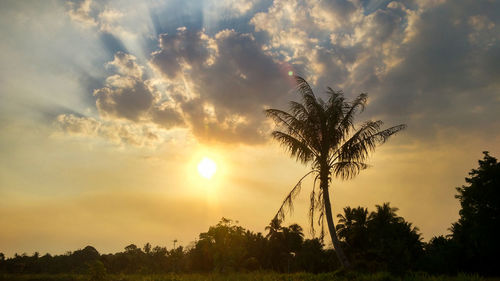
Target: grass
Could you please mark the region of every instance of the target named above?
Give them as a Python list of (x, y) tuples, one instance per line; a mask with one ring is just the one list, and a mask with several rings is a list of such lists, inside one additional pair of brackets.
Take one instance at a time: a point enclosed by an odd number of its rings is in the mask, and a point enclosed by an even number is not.
[(407, 275), (403, 277), (399, 277), (383, 272), (372, 274), (362, 274), (353, 272), (341, 273), (328, 273), (320, 274), (302, 273), (284, 274), (268, 272), (252, 273), (207, 274), (188, 274), (134, 275), (107, 275), (102, 279), (95, 279), (87, 275), (69, 274), (0, 274), (0, 281), (100, 281), (493, 281), (495, 280), (500, 281), (500, 279), (487, 279), (474, 275), (469, 275), (461, 274), (457, 276), (433, 276), (422, 273), (416, 273)]

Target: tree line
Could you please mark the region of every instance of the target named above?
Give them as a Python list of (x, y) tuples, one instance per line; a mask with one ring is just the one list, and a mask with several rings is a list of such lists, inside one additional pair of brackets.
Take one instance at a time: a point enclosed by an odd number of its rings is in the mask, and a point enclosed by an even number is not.
[[(452, 224), (449, 235), (434, 237), (428, 242), (423, 242), (419, 229), (397, 214), (398, 209), (387, 203), (376, 205), (372, 212), (363, 207), (345, 207), (337, 217), (336, 233), (353, 270), (366, 272), (385, 271), (400, 273), (411, 271), (423, 271), (436, 274), (454, 274), (460, 272), (473, 272), (485, 275), (498, 275), (497, 258), (500, 247), (498, 236), (500, 224), (500, 165), (495, 158), (484, 152), (484, 158), (479, 161), (479, 167), (471, 171), (465, 185), (457, 188), (456, 198), (461, 202), (460, 219)], [(132, 244), (125, 247), (124, 251), (112, 254), (101, 254), (91, 246), (61, 255), (19, 254), (9, 258), (0, 253), (0, 273), (85, 273), (100, 272), (129, 274), (134, 273), (202, 272), (221, 272), (267, 270), (282, 272), (292, 272), (303, 271), (317, 273), (337, 270), (342, 266), (333, 248), (326, 247), (321, 237), (306, 239), (303, 228), (295, 223), (284, 227), (282, 220), (276, 218), (271, 221), (264, 234), (251, 231), (226, 218), (222, 218), (220, 222), (199, 235), (198, 239), (189, 246), (169, 249), (147, 243), (142, 248)]]

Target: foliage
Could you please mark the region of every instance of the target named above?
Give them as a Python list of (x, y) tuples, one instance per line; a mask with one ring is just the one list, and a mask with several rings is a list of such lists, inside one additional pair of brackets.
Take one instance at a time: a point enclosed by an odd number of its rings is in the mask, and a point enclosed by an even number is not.
[(148, 242), (142, 249), (133, 244), (126, 246), (123, 252), (100, 255), (95, 248), (88, 246), (83, 249), (61, 255), (52, 256), (48, 254), (41, 256), (37, 253), (30, 256), (26, 254), (19, 255), (0, 261), (0, 272), (13, 274), (30, 273), (50, 274), (65, 273), (88, 274), (92, 280), (103, 280), (105, 276), (116, 274), (150, 274), (190, 272), (218, 272), (223, 273), (262, 270), (272, 270), (282, 272), (293, 272), (300, 271), (323, 272), (335, 270), (338, 266), (332, 251), (324, 248), (322, 243), (317, 239), (304, 239), (303, 229), (295, 223), (285, 228), (279, 224), (269, 228), (269, 233), (264, 237), (261, 233), (257, 233), (247, 230), (231, 220), (223, 218), (220, 222), (199, 235), (199, 239), (189, 248), (178, 247), (173, 250), (158, 246), (152, 247)]
[(337, 228), (338, 234), (344, 243), (344, 248), (354, 263), (353, 267), (358, 270), (374, 272), (382, 270), (400, 273), (409, 270), (415, 269), (416, 263), (423, 254), (423, 244), (417, 228), (413, 227), (411, 223), (407, 222), (401, 217), (397, 216), (397, 208), (390, 207), (389, 202), (382, 205), (376, 205), (376, 211), (369, 213), (367, 209), (362, 207), (352, 208), (348, 207), (344, 208), (344, 214), (338, 214), (339, 221)]
[(458, 195), (455, 197), (459, 199), (461, 206), (459, 222), (454, 223), (452, 227), (452, 237), (454, 241), (460, 245), (461, 257), (459, 261), (459, 266), (464, 269), (471, 272), (479, 272), (487, 274), (493, 274), (498, 264), (498, 254), (500, 251), (500, 241), (498, 238), (500, 231), (500, 165), (494, 157), (490, 156), (488, 152), (484, 152), (484, 156), (483, 160), (479, 160), (479, 168), (473, 170), (469, 173), (470, 177), (465, 179), (468, 186), (457, 187)]
[[(208, 274), (171, 274), (125, 275), (111, 275), (107, 276), (106, 281), (234, 281), (312, 281), (485, 281), (487, 280), (476, 275), (440, 276), (433, 276), (425, 274), (410, 274), (403, 276), (395, 276), (385, 272), (381, 272), (370, 274), (365, 274), (352, 272), (339, 274), (334, 272), (317, 274), (307, 273), (282, 274), (270, 272), (255, 272), (251, 273)], [(55, 275), (10, 275), (0, 275), (0, 281), (87, 281), (88, 276), (75, 274), (67, 275), (61, 274)]]
[(90, 277), (90, 281), (102, 281), (106, 279), (106, 273), (107, 275), (106, 269), (103, 263), (99, 260), (96, 260), (88, 264), (89, 270), (88, 268), (88, 273)]
[(469, 177), (465, 179), (467, 185), (457, 188), (458, 193), (456, 197), (460, 200), (461, 209), (459, 213), (460, 217), (458, 221), (452, 225), (451, 230), (452, 234), (447, 237), (433, 237), (425, 247), (426, 255), (422, 262), (422, 269), (430, 272), (439, 273), (474, 272), (486, 275), (498, 275), (498, 254), (500, 250), (500, 241), (498, 237), (500, 230), (500, 163), (487, 152), (483, 152), (485, 157), (479, 161), (479, 168), (470, 170)]

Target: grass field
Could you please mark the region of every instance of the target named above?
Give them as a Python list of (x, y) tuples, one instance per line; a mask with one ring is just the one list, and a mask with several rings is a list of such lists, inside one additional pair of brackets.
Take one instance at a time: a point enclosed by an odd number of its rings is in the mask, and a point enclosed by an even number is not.
[(410, 274), (403, 277), (394, 276), (387, 273), (366, 274), (350, 273), (341, 274), (329, 273), (321, 274), (299, 273), (290, 274), (268, 273), (242, 273), (220, 274), (174, 274), (152, 275), (107, 275), (101, 279), (92, 277), (87, 275), (67, 274), (48, 275), (42, 274), (21, 275), (11, 274), (0, 274), (0, 281), (99, 281), (256, 281), (260, 280), (265, 281), (343, 281), (436, 281), (500, 281), (500, 279), (483, 278), (476, 275), (440, 276), (431, 276), (424, 274)]

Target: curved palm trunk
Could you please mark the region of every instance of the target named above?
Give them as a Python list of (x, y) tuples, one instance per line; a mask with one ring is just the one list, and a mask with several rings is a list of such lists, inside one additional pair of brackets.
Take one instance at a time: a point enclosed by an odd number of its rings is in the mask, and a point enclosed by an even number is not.
[(320, 180), (320, 187), (323, 193), (323, 197), (325, 208), (325, 213), (329, 231), (334, 248), (337, 256), (343, 268), (349, 268), (350, 264), (344, 252), (343, 251), (337, 236), (333, 219), (328, 187), (329, 187), (328, 180), (328, 172), (321, 171)]

